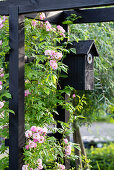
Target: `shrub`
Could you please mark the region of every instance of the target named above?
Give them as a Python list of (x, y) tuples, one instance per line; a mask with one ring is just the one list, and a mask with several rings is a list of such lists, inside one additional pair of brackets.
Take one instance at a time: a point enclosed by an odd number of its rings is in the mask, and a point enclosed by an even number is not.
[(114, 168), (114, 143), (110, 143), (112, 144), (106, 145), (105, 144), (103, 148), (92, 148), (87, 152), (88, 158), (89, 159), (91, 160), (90, 165), (92, 166), (91, 169), (96, 170), (113, 170)]

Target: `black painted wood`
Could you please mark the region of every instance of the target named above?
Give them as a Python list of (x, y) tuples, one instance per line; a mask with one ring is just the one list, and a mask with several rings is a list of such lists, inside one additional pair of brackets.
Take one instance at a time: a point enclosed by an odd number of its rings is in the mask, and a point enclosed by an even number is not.
[[(107, 22), (114, 21), (114, 9), (113, 7), (111, 8), (102, 8), (96, 9), (80, 10), (80, 9), (75, 11), (75, 10), (68, 11), (64, 11), (52, 16), (53, 17), (48, 17), (47, 15), (47, 20), (52, 23), (55, 24), (61, 24), (64, 20), (65, 22), (66, 18), (72, 14), (76, 14), (77, 16), (81, 16), (81, 18), (77, 19), (73, 24), (89, 23), (103, 22)], [(30, 18), (30, 13), (29, 16)]]
[(33, 12), (50, 11), (62, 10), (71, 9), (88, 8), (95, 7), (106, 6), (110, 6), (114, 5), (114, 0), (85, 0), (70, 0), (52, 0), (54, 1), (48, 0), (18, 0), (14, 1), (14, 0), (9, 1), (11, 0), (4, 2), (0, 2), (0, 14), (3, 15), (9, 15), (8, 8), (11, 4), (14, 5), (19, 5), (19, 14), (31, 13)]
[[(114, 21), (114, 9), (113, 7), (111, 8), (102, 8), (96, 9), (80, 10), (65, 11), (61, 11), (56, 14), (55, 12), (51, 12), (52, 14), (52, 16), (49, 16), (47, 13), (46, 21), (47, 19), (50, 23), (55, 24), (61, 25), (62, 22), (66, 20), (66, 18), (72, 14), (76, 14), (77, 16), (81, 16), (81, 18), (77, 19), (73, 24), (90, 23), (107, 22)], [(25, 17), (32, 19), (34, 19), (37, 15), (37, 13), (33, 13), (31, 14), (25, 14)]]
[(89, 23), (103, 22), (107, 22), (114, 21), (114, 9), (113, 7), (111, 8), (106, 8), (92, 9), (84, 10), (70, 11), (66, 11), (62, 12), (64, 13), (64, 18), (65, 18), (71, 15), (72, 14), (76, 14), (77, 16), (81, 16), (81, 18), (77, 19), (74, 23), (74, 24)]
[(31, 4), (27, 6), (20, 6), (19, 11), (19, 13), (26, 13), (33, 12), (48, 11), (52, 11), (61, 10), (70, 9), (87, 8), (99, 6), (105, 6), (114, 5), (114, 0), (86, 0), (87, 1), (83, 0), (61, 0), (63, 1), (59, 0), (52, 0), (54, 1), (48, 0), (31, 0), (30, 3)]
[(9, 146), (9, 139), (5, 139), (5, 146)]
[(9, 20), (10, 40), (10, 46), (11, 48), (9, 60), (9, 87), (12, 98), (9, 103), (9, 105), (10, 109), (14, 110), (15, 114), (9, 113), (9, 169), (12, 170), (20, 170), (22, 169), (23, 159), (23, 148), (25, 143), (24, 130), (24, 16), (19, 16), (18, 13), (19, 9), (18, 6), (11, 6), (9, 9)]
[[(99, 56), (93, 40), (87, 40), (85, 41), (73, 42), (72, 46), (70, 47), (75, 48), (76, 48), (77, 53), (76, 54), (72, 53), (68, 54), (66, 58), (63, 60), (65, 64), (69, 67), (68, 73), (68, 77), (63, 80), (64, 86), (67, 85), (74, 87), (77, 90), (93, 90), (94, 86), (94, 72), (93, 70), (94, 56)], [(87, 58), (90, 53), (92, 57), (92, 62), (90, 63), (89, 64)]]

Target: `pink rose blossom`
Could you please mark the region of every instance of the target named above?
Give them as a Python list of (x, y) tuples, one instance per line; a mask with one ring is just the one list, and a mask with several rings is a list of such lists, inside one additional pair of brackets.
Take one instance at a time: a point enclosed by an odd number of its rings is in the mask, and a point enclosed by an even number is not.
[(44, 20), (45, 18), (45, 13), (41, 13), (39, 17), (41, 19), (39, 20)]
[(30, 138), (32, 135), (32, 131), (28, 130), (25, 132), (25, 136), (28, 138)]
[(65, 166), (61, 164), (58, 164), (58, 166), (59, 170), (65, 170)]
[(37, 144), (34, 142), (30, 140), (29, 141), (29, 146), (30, 148), (34, 148), (37, 147)]
[(43, 168), (42, 164), (41, 166), (40, 164), (38, 167), (38, 170), (42, 170)]
[(57, 28), (60, 33), (65, 33), (65, 31), (62, 26), (58, 25)]
[(58, 25), (57, 28), (58, 31), (61, 36), (65, 37), (65, 33), (64, 35), (65, 31), (62, 26)]
[(22, 168), (22, 170), (28, 170), (28, 165), (23, 165)]
[(52, 50), (51, 51), (51, 55), (50, 55), (52, 59), (55, 57), (56, 52)]
[(56, 60), (61, 60), (62, 56), (63, 56), (62, 53), (58, 52), (57, 53), (56, 52), (54, 56)]
[(4, 73), (2, 73), (1, 75), (0, 73), (0, 77), (4, 77)]
[(68, 143), (68, 139), (66, 138), (64, 139), (63, 139), (66, 145)]
[(4, 23), (6, 21), (7, 17), (5, 16), (3, 16), (3, 18), (2, 22)]
[(30, 170), (33, 170), (33, 168), (30, 168)]
[(32, 25), (34, 28), (37, 24), (37, 21), (33, 20), (32, 21)]
[(55, 61), (57, 60), (50, 60), (50, 65), (51, 65), (57, 62)]
[(45, 139), (43, 136), (40, 136), (39, 144), (40, 143), (44, 143)]
[(40, 136), (39, 133), (34, 133), (33, 135), (33, 139), (35, 139), (34, 143), (36, 141), (38, 141), (40, 140)]
[(38, 169), (40, 169), (38, 170), (43, 169), (42, 163), (42, 159), (39, 158), (37, 161), (38, 163)]
[(30, 81), (29, 80), (25, 80), (25, 83), (30, 83)]
[(38, 147), (37, 146), (37, 143), (34, 143), (34, 148)]
[(0, 90), (2, 90), (2, 85), (0, 85)]
[(24, 147), (28, 150), (29, 149), (29, 145), (27, 145)]
[(0, 81), (0, 85), (2, 85), (2, 81)]
[(37, 160), (38, 164), (42, 164), (42, 159), (38, 158), (40, 159)]
[(2, 40), (0, 40), (0, 45), (2, 45)]
[(56, 70), (58, 66), (55, 60), (50, 60), (50, 65), (54, 71), (55, 70)]
[(56, 70), (58, 66), (57, 63), (53, 63), (55, 64), (50, 65), (54, 71), (55, 70)]
[(70, 155), (71, 153), (71, 145), (67, 145), (69, 146), (66, 146), (65, 152), (66, 156)]
[(0, 17), (0, 29), (4, 26), (3, 23), (3, 21)]
[(45, 126), (44, 128), (40, 128), (40, 130), (38, 131), (41, 135), (45, 136), (47, 132), (47, 128)]
[(25, 90), (25, 97), (29, 95), (30, 94), (32, 94), (28, 91), (30, 90)]
[(61, 36), (65, 37), (65, 34), (64, 33), (60, 33)]
[(51, 55), (51, 50), (45, 50), (44, 54), (47, 55)]
[(0, 109), (3, 108), (4, 104), (5, 103), (0, 101)]
[(71, 96), (74, 98), (77, 96), (74, 94)]
[(32, 132), (38, 132), (38, 128), (36, 126), (32, 126), (31, 129)]
[(46, 30), (47, 31), (53, 30), (52, 29), (51, 24), (47, 21), (45, 22)]

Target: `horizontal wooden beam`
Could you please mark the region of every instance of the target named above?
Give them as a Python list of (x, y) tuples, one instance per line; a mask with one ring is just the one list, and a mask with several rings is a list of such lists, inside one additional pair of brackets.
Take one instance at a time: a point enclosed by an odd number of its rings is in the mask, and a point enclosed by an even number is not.
[[(80, 10), (65, 11), (61, 11), (57, 13), (56, 12), (52, 12), (46, 13), (47, 20), (51, 23), (54, 24), (61, 24), (64, 20), (65, 22), (66, 18), (72, 14), (76, 14), (77, 16), (81, 16), (81, 18), (77, 19), (74, 23), (74, 24), (89, 23), (106, 22), (114, 21), (114, 7), (110, 8), (102, 8), (96, 9)], [(37, 15), (37, 13), (31, 14), (25, 14), (25, 16), (32, 19), (36, 17)]]
[(114, 0), (85, 0), (87, 1), (83, 0), (52, 0), (54, 1), (50, 0), (41, 0), (37, 1), (37, 0), (33, 3), (35, 4), (31, 3), (29, 4), (31, 5), (26, 5), (20, 6), (19, 11), (19, 13), (24, 13), (35, 12), (46, 11), (50, 11), (63, 10), (70, 9), (87, 8), (94, 7), (107, 6), (114, 5)]
[[(8, 8), (10, 5), (14, 5), (14, 9), (16, 5), (19, 5), (19, 13), (22, 14), (35, 12), (48, 11), (64, 10), (68, 9), (72, 9), (87, 8), (96, 7), (105, 6), (109, 6), (114, 5), (114, 0), (83, 0), (53, 0), (25, 0), (22, 2), (16, 0), (14, 4), (13, 0), (12, 0), (12, 4), (10, 1), (2, 2), (0, 2), (0, 14), (3, 15), (8, 15), (9, 13)], [(5, 6), (4, 4), (5, 2)]]
[(74, 23), (74, 24), (89, 23), (94, 23), (103, 22), (107, 22), (114, 21), (114, 8), (100, 8), (102, 9), (98, 8), (100, 9), (91, 9), (85, 10), (69, 11), (64, 11), (64, 18), (66, 18), (72, 14), (74, 13), (75, 14), (78, 16), (81, 16), (81, 18), (77, 19)]

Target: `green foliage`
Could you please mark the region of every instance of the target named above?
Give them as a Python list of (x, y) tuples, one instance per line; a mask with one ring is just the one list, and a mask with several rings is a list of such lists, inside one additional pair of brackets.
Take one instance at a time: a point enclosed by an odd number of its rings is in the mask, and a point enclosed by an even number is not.
[(109, 105), (113, 105), (113, 101), (114, 101), (113, 95), (114, 83), (113, 84), (114, 76), (114, 62), (113, 58), (114, 54), (113, 50), (114, 44), (114, 33), (113, 31), (114, 25), (111, 21), (110, 23), (102, 23), (88, 24), (84, 24), (70, 25), (69, 30), (70, 28), (70, 41), (84, 40), (93, 39), (95, 42), (96, 46), (98, 50), (99, 56), (94, 58), (94, 74), (95, 78), (94, 87), (94, 91), (77, 91), (78, 96), (83, 96), (83, 94), (85, 94), (87, 105), (84, 105), (84, 107), (81, 113), (86, 118), (82, 120), (87, 123), (95, 121), (99, 116), (102, 110), (106, 113)]
[(91, 148), (91, 149), (87, 151), (88, 158), (91, 160), (90, 165), (92, 166), (91, 169), (96, 170), (113, 170), (114, 168), (114, 145), (113, 143), (109, 145), (104, 145), (104, 147), (102, 148)]
[(63, 24), (69, 24), (67, 25), (72, 24), (78, 19), (82, 17), (81, 16), (77, 16), (76, 14), (72, 14), (66, 18), (66, 21), (63, 21)]
[[(61, 76), (61, 72), (67, 73), (68, 68), (62, 61), (62, 54), (64, 59), (67, 52), (70, 52), (66, 48), (68, 42), (62, 44), (65, 34), (60, 35), (61, 32), (54, 26), (51, 25), (51, 28), (48, 32), (46, 29), (46, 24), (47, 23), (28, 19), (25, 19), (25, 54), (28, 58), (33, 57), (35, 58), (34, 62), (25, 64), (25, 126), (25, 130), (29, 130), (31, 126), (46, 127), (54, 133), (58, 132), (62, 134), (64, 139), (71, 133), (70, 126), (74, 119), (78, 119), (78, 117), (74, 114), (77, 109), (79, 110), (83, 108), (84, 97), (82, 97), (83, 101), (79, 96), (79, 102), (77, 102), (77, 106), (74, 107), (72, 103), (73, 99), (71, 95), (73, 88), (71, 87), (65, 87), (62, 91), (58, 81)], [(37, 147), (33, 148), (29, 147), (29, 149), (24, 148), (25, 164), (29, 164), (30, 167), (36, 168), (38, 165), (37, 160), (42, 158), (44, 169), (58, 169), (56, 161), (58, 156), (59, 163), (63, 164), (64, 159), (65, 155), (65, 146), (62, 138), (61, 143), (52, 137), (46, 137), (45, 142), (37, 143)], [(5, 62), (5, 54), (9, 52), (9, 46), (7, 46), (9, 42), (8, 32), (5, 37), (5, 33), (8, 31), (8, 20), (5, 24), (1, 30), (0, 35), (3, 41), (0, 51), (0, 68), (4, 68), (3, 71), (4, 75), (0, 80), (2, 80), (3, 89), (0, 92), (0, 101), (5, 101), (4, 107), (0, 108), (1, 118), (0, 124), (1, 130), (0, 128), (1, 135), (4, 139), (8, 138), (9, 122), (9, 112), (15, 113), (9, 109), (9, 99), (11, 96), (8, 91), (9, 91), (9, 85), (8, 80), (9, 76), (8, 71), (8, 63)], [(58, 114), (57, 109), (58, 105), (70, 112), (70, 117), (67, 123), (63, 122), (59, 122), (62, 128), (55, 128), (51, 129), (48, 125), (58, 124), (54, 119), (54, 115)], [(53, 58), (49, 55), (45, 54), (45, 50), (50, 50), (57, 54), (60, 53), (61, 55), (60, 59)], [(57, 64), (57, 68), (55, 69), (52, 68), (50, 62), (53, 59)], [(7, 149), (3, 143), (0, 149), (1, 153), (5, 153)], [(7, 163), (5, 158), (1, 158), (1, 162), (6, 161), (2, 165), (1, 169), (5, 167)], [(65, 94), (68, 96), (66, 100), (64, 100), (63, 94)], [(75, 49), (71, 48), (70, 51), (76, 53)], [(31, 23), (34, 21), (35, 22), (35, 26)], [(77, 156), (71, 156), (72, 159)], [(61, 30), (62, 27), (59, 26)], [(68, 157), (70, 158), (70, 154)]]

